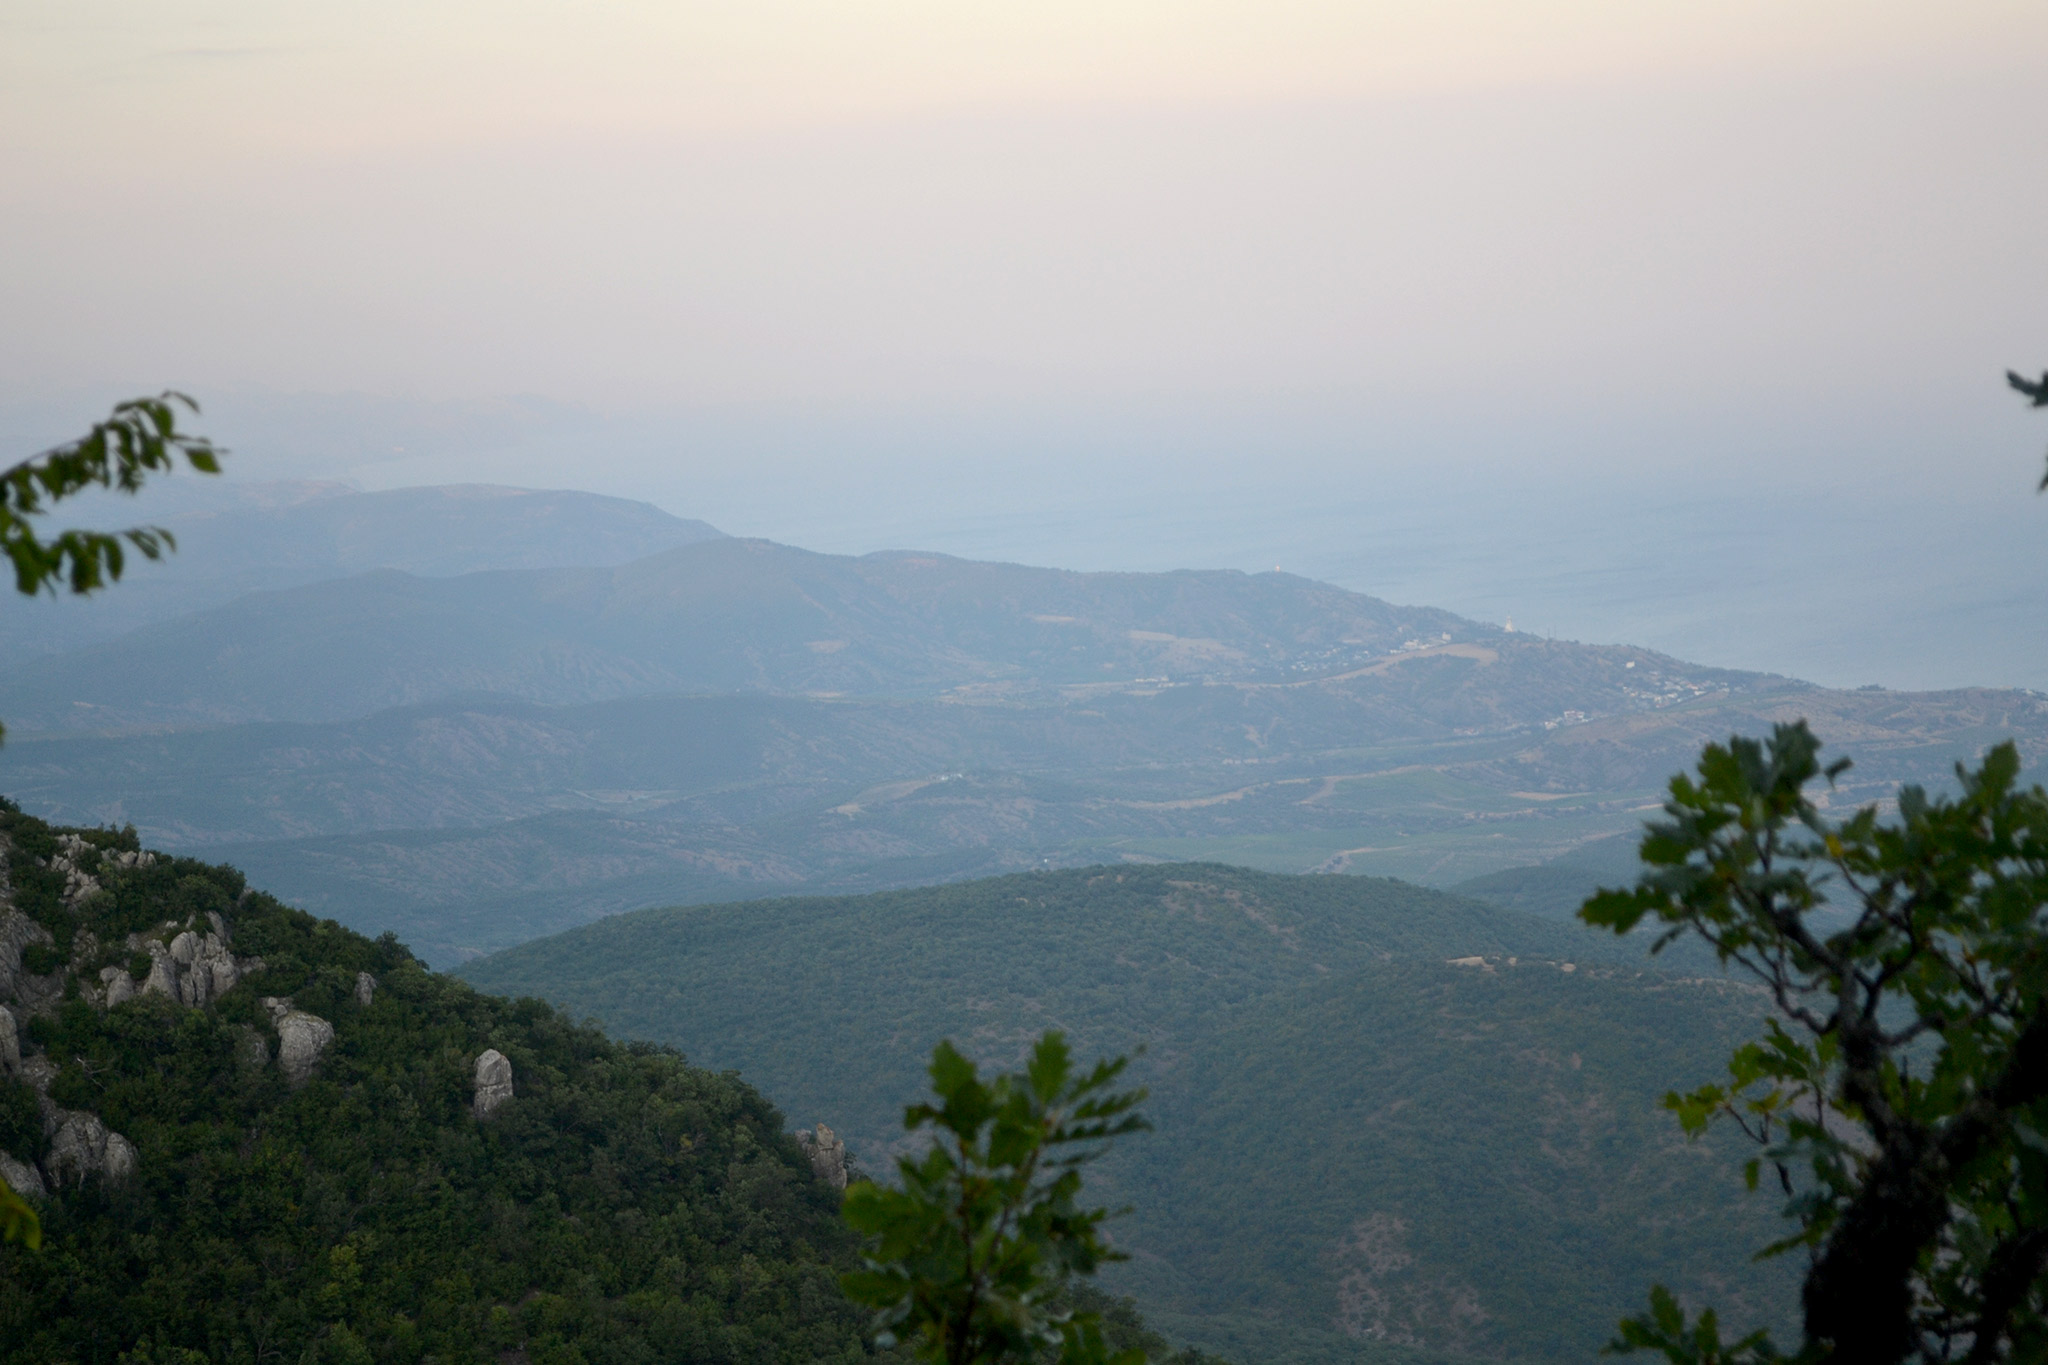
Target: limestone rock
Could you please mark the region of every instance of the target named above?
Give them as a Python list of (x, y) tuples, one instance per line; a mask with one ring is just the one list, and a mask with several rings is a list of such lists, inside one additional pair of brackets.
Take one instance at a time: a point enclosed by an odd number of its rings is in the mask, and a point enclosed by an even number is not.
[[(0, 914), (0, 1002), (20, 1002), (34, 1009), (45, 1002), (42, 997), (53, 995), (49, 978), (32, 976), (23, 970), (21, 958), (23, 950), (32, 945), (54, 943), (53, 935), (21, 911), (10, 909)], [(54, 995), (61, 996), (61, 982), (57, 982)]]
[(799, 1130), (797, 1137), (818, 1178), (838, 1190), (844, 1190), (847, 1183), (846, 1151), (844, 1142), (826, 1125), (820, 1122), (814, 1135), (810, 1130)]
[(64, 876), (65, 883), (61, 896), (64, 906), (74, 911), (87, 899), (99, 892), (100, 884), (92, 874), (100, 864), (100, 851), (79, 835), (66, 833), (56, 836), (57, 851), (48, 861), (48, 867)]
[[(245, 975), (262, 968), (260, 959), (236, 959), (230, 950), (224, 926), (217, 914), (208, 913), (214, 928), (202, 936), (196, 929), (185, 929), (174, 935), (168, 942), (131, 935), (130, 944), (132, 951), (148, 951), (152, 960), (148, 976), (132, 993), (144, 995), (162, 995), (189, 1007), (204, 1007), (235, 987)], [(110, 978), (108, 1005), (113, 1004), (114, 984)]]
[(100, 975), (105, 992), (104, 1003), (109, 1008), (134, 998), (137, 993), (136, 984), (126, 969), (118, 966), (111, 966), (103, 969)]
[(296, 1089), (309, 1080), (321, 1055), (334, 1038), (334, 1027), (324, 1019), (303, 1011), (291, 1010), (275, 1021), (279, 1037), (278, 1062), (289, 1084)]
[(139, 1166), (139, 1153), (132, 1143), (121, 1134), (108, 1130), (104, 1160), (104, 1173), (110, 1182), (121, 1182), (132, 1176)]
[(115, 871), (147, 868), (155, 864), (156, 854), (142, 850), (105, 852), (101, 854), (101, 870)]
[(138, 993), (143, 996), (162, 995), (174, 1000), (179, 999), (179, 983), (175, 965), (161, 945), (151, 943), (152, 966)]
[(47, 1190), (40, 1173), (34, 1165), (17, 1160), (8, 1152), (0, 1149), (0, 1178), (17, 1194), (26, 1198), (39, 1200), (47, 1198)]
[(45, 1122), (51, 1133), (50, 1150), (43, 1163), (51, 1188), (60, 1188), (68, 1182), (81, 1184), (95, 1174), (115, 1183), (133, 1174), (138, 1164), (138, 1154), (132, 1144), (120, 1134), (110, 1131), (96, 1115), (82, 1111), (59, 1110), (54, 1111)]
[(354, 995), (359, 1006), (368, 1007), (372, 1002), (377, 984), (376, 978), (365, 970), (357, 973)]
[(514, 1094), (512, 1069), (508, 1058), (495, 1049), (489, 1049), (479, 1056), (475, 1069), (473, 1110), (478, 1120), (488, 1120)]
[(19, 1034), (14, 1014), (5, 1006), (0, 1004), (0, 1074), (12, 1074), (20, 1069), (22, 1060), (19, 1044)]

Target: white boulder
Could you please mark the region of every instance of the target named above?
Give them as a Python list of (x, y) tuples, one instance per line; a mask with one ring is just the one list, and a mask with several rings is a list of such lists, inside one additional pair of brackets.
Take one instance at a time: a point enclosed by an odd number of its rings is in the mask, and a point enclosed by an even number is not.
[(45, 1125), (52, 1129), (50, 1150), (42, 1165), (52, 1188), (61, 1188), (67, 1181), (80, 1184), (95, 1174), (115, 1183), (133, 1174), (139, 1162), (135, 1146), (120, 1134), (111, 1132), (97, 1116), (83, 1111), (57, 1110), (50, 1115)]
[(844, 1190), (847, 1184), (846, 1150), (844, 1142), (826, 1125), (820, 1122), (814, 1134), (811, 1130), (799, 1130), (797, 1137), (817, 1177), (837, 1190)]
[(4, 1150), (0, 1150), (0, 1178), (18, 1195), (28, 1198), (40, 1200), (46, 1198), (48, 1193), (41, 1175), (34, 1165), (16, 1159)]
[(512, 1068), (508, 1058), (495, 1049), (489, 1049), (479, 1056), (475, 1069), (473, 1110), (477, 1119), (486, 1121), (514, 1094)]
[(275, 1020), (279, 1039), (278, 1059), (281, 1070), (292, 1088), (303, 1086), (310, 1078), (322, 1054), (334, 1037), (333, 1025), (324, 1019), (303, 1011), (291, 1010)]

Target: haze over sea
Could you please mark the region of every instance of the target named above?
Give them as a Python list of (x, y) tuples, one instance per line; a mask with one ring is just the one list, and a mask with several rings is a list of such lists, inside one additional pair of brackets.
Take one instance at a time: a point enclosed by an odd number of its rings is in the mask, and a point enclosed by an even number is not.
[[(1922, 390), (1919, 410), (1805, 407), (1691, 419), (1667, 410), (1587, 418), (1440, 405), (1406, 415), (1332, 401), (1180, 403), (912, 414), (846, 408), (693, 410), (613, 415), (539, 399), (441, 402), (229, 391), (209, 402), (209, 427), (238, 452), (231, 478), (339, 480), (366, 489), (465, 481), (580, 488), (646, 500), (729, 531), (840, 554), (895, 548), (1086, 570), (1282, 569), (1401, 603), (1429, 605), (1563, 639), (1644, 645), (1694, 662), (1788, 674), (1835, 687), (2048, 686), (2048, 502), (2033, 495), (2039, 431), (1992, 371)], [(58, 437), (91, 400), (0, 406), (0, 439), (16, 450)], [(220, 496), (188, 480), (151, 490), (159, 515)]]

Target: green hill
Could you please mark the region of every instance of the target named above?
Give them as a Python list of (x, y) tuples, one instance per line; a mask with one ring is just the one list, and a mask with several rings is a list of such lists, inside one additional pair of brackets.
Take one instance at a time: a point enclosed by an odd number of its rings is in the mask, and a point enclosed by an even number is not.
[(1354, 877), (1291, 877), (1184, 864), (1028, 874), (910, 891), (633, 912), (467, 965), (461, 974), (485, 989), (540, 995), (617, 1033), (677, 1044), (703, 1065), (737, 1068), (802, 1122), (830, 1123), (871, 1170), (896, 1149), (901, 1104), (920, 1089), (919, 1067), (933, 1039), (948, 1035), (985, 1060), (1011, 1063), (1042, 1028), (1066, 1028), (1084, 1053), (1146, 1049), (1138, 1065), (1158, 1128), (1102, 1165), (1090, 1185), (1135, 1207), (1116, 1235), (1135, 1258), (1112, 1282), (1136, 1292), (1149, 1318), (1201, 1345), (1249, 1361), (1349, 1362), (1399, 1347), (1452, 1358), (1587, 1359), (1655, 1279), (1776, 1320), (1791, 1304), (1785, 1270), (1746, 1264), (1774, 1222), (1768, 1200), (1745, 1198), (1729, 1152), (1686, 1145), (1656, 1103), (1667, 1089), (1714, 1075), (1732, 1042), (1755, 1029), (1758, 1001), (1718, 979), (1660, 975), (1636, 960), (1637, 945), (1396, 882)]
[[(836, 1203), (768, 1101), (736, 1077), (699, 1070), (656, 1045), (616, 1043), (532, 1000), (508, 1002), (428, 971), (391, 938), (373, 941), (249, 891), (233, 869), (141, 853), (131, 834), (58, 830), (0, 804), (0, 1171), (40, 1202), (45, 1249), (0, 1248), (0, 1360), (41, 1361), (532, 1361), (532, 1365), (648, 1361), (842, 1361), (862, 1357), (861, 1318), (837, 1293), (836, 1276), (853, 1254)], [(509, 1061), (510, 1098), (493, 1088), (492, 1051)]]

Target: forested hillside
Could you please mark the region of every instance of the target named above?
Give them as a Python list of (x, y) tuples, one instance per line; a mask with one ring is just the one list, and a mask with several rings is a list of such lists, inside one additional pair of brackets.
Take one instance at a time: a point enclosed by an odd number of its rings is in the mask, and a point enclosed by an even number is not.
[(818, 1178), (774, 1108), (739, 1078), (700, 1070), (661, 1047), (615, 1042), (534, 1001), (508, 1002), (428, 971), (393, 939), (370, 940), (248, 889), (235, 870), (142, 852), (131, 834), (52, 828), (0, 804), (0, 1175), (37, 1199), (44, 1249), (0, 1248), (0, 1357), (12, 1362), (513, 1361), (843, 1361), (862, 1357), (862, 1321), (836, 1290), (853, 1248), (836, 1217), (837, 1193)]
[(707, 1065), (736, 1067), (802, 1123), (827, 1122), (871, 1170), (897, 1149), (900, 1111), (933, 1038), (948, 1036), (982, 1060), (1011, 1065), (1043, 1028), (1067, 1029), (1082, 1055), (1145, 1048), (1134, 1074), (1152, 1086), (1156, 1133), (1129, 1141), (1090, 1182), (1135, 1209), (1115, 1234), (1136, 1259), (1111, 1277), (1172, 1332), (1239, 1360), (1345, 1362), (1396, 1343), (1453, 1359), (1587, 1360), (1654, 1279), (1772, 1319), (1790, 1307), (1787, 1267), (1747, 1265), (1774, 1223), (1769, 1199), (1747, 1197), (1726, 1150), (1685, 1143), (1658, 1101), (1667, 1090), (1716, 1075), (1732, 1042), (1753, 1032), (1762, 1001), (1715, 976), (1649, 971), (1639, 944), (1393, 882), (1357, 877), (1281, 877), (1204, 864), (1039, 873), (860, 897), (767, 901), (629, 913), (467, 965), (461, 974), (487, 989), (539, 994), (620, 1034), (676, 1044)]

